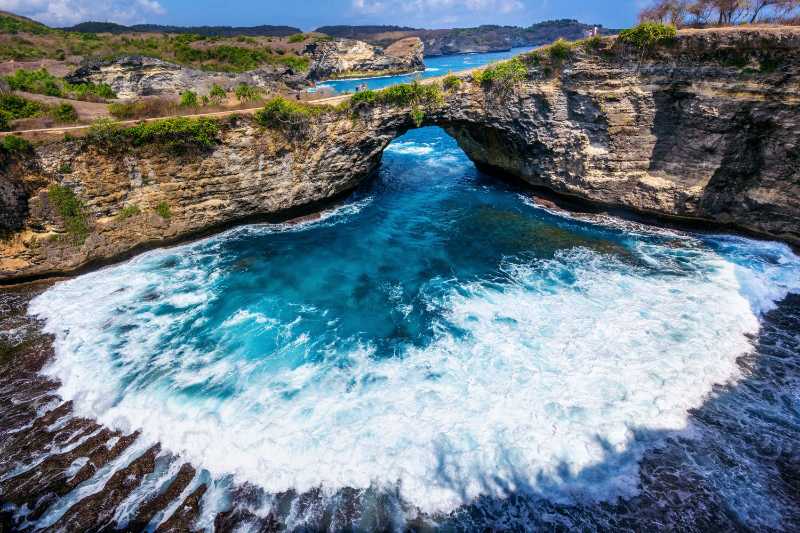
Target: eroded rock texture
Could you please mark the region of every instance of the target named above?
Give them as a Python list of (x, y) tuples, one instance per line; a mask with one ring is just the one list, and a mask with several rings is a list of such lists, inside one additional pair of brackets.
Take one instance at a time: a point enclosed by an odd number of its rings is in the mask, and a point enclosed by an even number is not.
[(109, 85), (119, 97), (124, 99), (142, 96), (167, 95), (176, 95), (183, 91), (192, 90), (204, 95), (208, 95), (213, 85), (218, 85), (226, 89), (232, 89), (241, 84), (247, 84), (267, 90), (274, 90), (286, 86), (297, 88), (307, 85), (304, 74), (295, 72), (291, 68), (284, 65), (271, 65), (243, 73), (205, 72), (154, 58), (138, 56), (124, 56), (113, 60), (93, 62), (78, 69), (66, 78), (73, 83), (104, 83)]
[[(608, 39), (593, 51), (579, 48), (561, 65), (530, 63), (528, 79), (507, 88), (478, 86), (466, 75), (459, 89), (446, 93), (444, 102), (426, 109), (425, 123), (444, 127), (476, 163), (562, 194), (645, 213), (719, 223), (800, 244), (800, 28), (686, 31), (674, 43), (641, 53)], [(312, 209), (353, 189), (377, 167), (383, 150), (393, 139), (414, 126), (408, 107), (386, 105), (320, 114), (302, 127), (285, 131), (259, 127), (249, 118), (231, 119), (222, 126), (218, 145), (209, 151), (178, 155), (154, 146), (120, 148), (110, 152), (81, 141), (61, 141), (37, 147), (35, 155), (22, 162), (5, 162), (0, 177), (0, 199), (7, 214), (0, 218), (7, 236), (0, 246), (0, 281), (71, 271), (91, 263), (119, 258), (145, 246), (154, 246), (257, 217), (284, 216)], [(90, 231), (83, 243), (67, 237), (64, 222), (48, 200), (47, 188), (54, 182), (70, 188), (85, 205)], [(121, 217), (125, 206), (138, 206), (140, 213)], [(169, 207), (169, 218), (156, 213), (162, 202)]]
[(322, 79), (334, 77), (409, 72), (418, 71), (424, 69), (422, 41), (415, 36), (396, 41), (384, 49), (359, 40), (348, 40), (322, 41), (309, 45), (306, 49), (306, 53), (311, 55), (312, 59), (309, 75), (310, 79)]

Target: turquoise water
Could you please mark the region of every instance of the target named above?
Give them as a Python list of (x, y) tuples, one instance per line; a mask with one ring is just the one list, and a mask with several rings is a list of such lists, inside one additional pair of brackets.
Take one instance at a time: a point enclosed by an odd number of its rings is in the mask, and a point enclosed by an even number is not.
[(380, 89), (401, 83), (407, 83), (415, 79), (421, 79), (446, 75), (450, 72), (456, 72), (481, 67), (490, 63), (506, 59), (533, 49), (533, 47), (522, 47), (502, 52), (463, 54), (425, 58), (426, 69), (421, 72), (391, 76), (342, 80), (333, 80), (320, 82), (315, 90), (330, 88), (336, 93), (355, 92), (358, 86), (366, 84), (369, 89)]
[(316, 221), (295, 225), (250, 225), (180, 247), (149, 252), (122, 264), (57, 284), (31, 303), (31, 312), (44, 318), (56, 339), (56, 359), (46, 371), (62, 381), (60, 394), (74, 403), (77, 412), (123, 430), (140, 430), (145, 444), (157, 441), (217, 479), (248, 482), (270, 494), (319, 488), (330, 496), (347, 487), (388, 491), (409, 508), (432, 514), (447, 513), (482, 496), (503, 497), (509, 490), (536, 493), (552, 502), (603, 501), (638, 495), (640, 459), (670, 432), (688, 431), (690, 410), (704, 404), (715, 384), (735, 383), (743, 377), (736, 358), (752, 349), (750, 338), (759, 332), (761, 316), (788, 293), (800, 290), (800, 260), (786, 246), (736, 237), (698, 235), (650, 227), (603, 216), (580, 218), (539, 208), (524, 190), (479, 172), (450, 137), (436, 127), (408, 132), (387, 149), (379, 176)]

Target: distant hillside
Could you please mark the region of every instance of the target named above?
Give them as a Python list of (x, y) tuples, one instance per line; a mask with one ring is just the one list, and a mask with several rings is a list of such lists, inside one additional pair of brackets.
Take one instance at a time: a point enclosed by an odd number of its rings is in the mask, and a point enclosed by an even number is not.
[(50, 28), (43, 24), (23, 16), (18, 15), (5, 11), (0, 10), (0, 33), (15, 34), (23, 32), (39, 35), (52, 31)]
[(391, 32), (414, 32), (423, 30), (411, 27), (384, 25), (367, 25), (359, 26), (337, 25), (323, 26), (315, 30), (317, 32), (340, 38), (348, 38), (352, 39), (360, 36)]
[[(543, 45), (552, 42), (559, 38), (575, 40), (585, 37), (596, 26), (569, 19), (563, 19), (537, 23), (527, 27), (488, 25), (469, 28), (439, 29), (423, 29), (392, 26), (324, 26), (315, 31), (336, 37), (362, 40), (381, 46), (385, 46), (403, 37), (416, 36), (424, 41), (426, 56), (435, 56), (469, 52), (482, 52), (507, 50), (514, 47)], [(611, 34), (616, 32), (597, 26), (602, 34)]]
[(193, 34), (210, 37), (227, 37), (243, 35), (248, 36), (264, 36), (285, 37), (303, 32), (297, 27), (265, 25), (246, 27), (216, 26), (172, 26), (149, 24), (142, 24), (127, 26), (109, 22), (100, 22), (90, 21), (61, 29), (68, 31), (86, 33), (110, 33), (114, 34), (131, 33), (156, 33)]

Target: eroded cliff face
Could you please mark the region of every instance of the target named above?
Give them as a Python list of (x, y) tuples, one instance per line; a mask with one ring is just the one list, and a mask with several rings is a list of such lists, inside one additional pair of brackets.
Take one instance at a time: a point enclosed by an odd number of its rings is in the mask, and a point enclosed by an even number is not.
[(347, 40), (324, 41), (308, 45), (305, 52), (313, 58), (309, 71), (309, 78), (317, 80), (332, 78), (412, 72), (424, 69), (422, 41), (416, 37), (400, 39), (384, 49), (358, 40)]
[(282, 65), (273, 65), (242, 73), (207, 72), (189, 68), (176, 64), (154, 58), (138, 56), (125, 56), (107, 61), (97, 61), (81, 67), (69, 76), (66, 80), (76, 83), (104, 83), (109, 85), (121, 99), (131, 99), (141, 96), (164, 95), (175, 95), (183, 91), (192, 90), (204, 95), (208, 95), (213, 85), (218, 85), (226, 89), (232, 89), (241, 84), (256, 86), (266, 90), (275, 90), (283, 86), (298, 88), (307, 85), (304, 74), (295, 72), (289, 67)]
[[(594, 50), (576, 49), (564, 64), (532, 64), (527, 79), (508, 88), (482, 87), (465, 76), (459, 89), (446, 93), (443, 104), (426, 109), (425, 123), (443, 126), (476, 163), (556, 192), (645, 213), (722, 223), (800, 245), (800, 28), (682, 32), (675, 44), (656, 48), (645, 55), (607, 40)], [(80, 140), (55, 142), (37, 147), (34, 157), (3, 162), (0, 187), (5, 237), (0, 246), (0, 280), (8, 281), (74, 270), (91, 263), (116, 259), (143, 247), (162, 244), (257, 217), (285, 216), (311, 209), (354, 188), (377, 167), (383, 150), (394, 138), (414, 126), (409, 107), (377, 106), (323, 114), (313, 119), (305, 132), (285, 132), (258, 127), (250, 118), (238, 118), (224, 124), (214, 149), (178, 156), (155, 146), (121, 148), (110, 152)], [(90, 233), (82, 243), (71, 238), (46, 192), (53, 183), (71, 188), (85, 207)], [(123, 216), (125, 206), (136, 205), (141, 213)], [(158, 214), (161, 202), (169, 207), (169, 218)]]
[(608, 39), (596, 51), (578, 51), (556, 76), (546, 74), (547, 67), (533, 69), (530, 79), (509, 92), (464, 92), (447, 115), (450, 131), (473, 161), (521, 178), (532, 184), (592, 201), (672, 217), (686, 217), (723, 223), (796, 243), (800, 242), (800, 28), (773, 28), (749, 30), (731, 29), (682, 32), (675, 44), (655, 48), (643, 57), (639, 50), (626, 50)]

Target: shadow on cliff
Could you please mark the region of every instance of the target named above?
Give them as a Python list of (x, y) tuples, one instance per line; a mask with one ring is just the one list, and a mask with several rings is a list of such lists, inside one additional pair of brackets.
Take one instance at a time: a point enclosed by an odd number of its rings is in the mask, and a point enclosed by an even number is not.
[[(800, 295), (791, 295), (764, 318), (761, 333), (754, 340), (754, 353), (738, 360), (745, 377), (733, 386), (717, 386), (703, 406), (691, 411), (687, 430), (671, 432), (636, 428), (632, 447), (618, 452), (607, 442), (597, 439), (605, 454), (600, 462), (573, 473), (565, 462), (558, 465), (550, 475), (540, 474), (533, 479), (522, 473), (507, 452), (501, 459), (503, 475), (459, 471), (445, 444), (439, 447), (437, 484), (468, 500), (468, 479), (478, 483), (484, 496), (446, 516), (434, 517), (443, 528), (606, 530), (650, 530), (657, 528), (672, 530), (792, 530), (800, 521), (800, 352)], [(634, 488), (636, 496), (615, 497)], [(646, 449), (640, 461), (640, 449)]]

